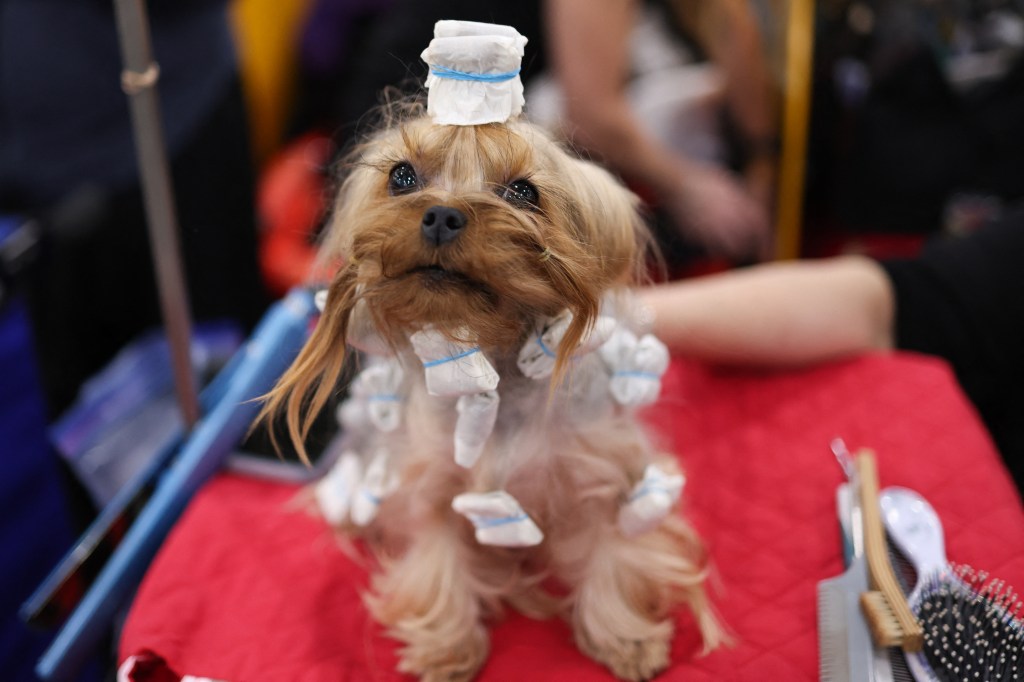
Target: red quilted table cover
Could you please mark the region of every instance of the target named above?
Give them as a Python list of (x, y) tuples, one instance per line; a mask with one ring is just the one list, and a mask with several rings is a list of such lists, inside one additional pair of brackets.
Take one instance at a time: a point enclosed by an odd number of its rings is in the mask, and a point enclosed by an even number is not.
[[(816, 583), (843, 571), (833, 492), (843, 478), (828, 445), (838, 435), (853, 449), (866, 445), (876, 451), (881, 484), (912, 487), (929, 499), (944, 521), (949, 559), (984, 569), (1024, 589), (1024, 507), (987, 435), (944, 363), (925, 357), (898, 354), (872, 356), (798, 372), (763, 374), (727, 372), (676, 361), (666, 378), (662, 398), (649, 417), (680, 456), (688, 476), (682, 508), (704, 536), (714, 564), (712, 596), (737, 643), (704, 657), (697, 656), (698, 642), (687, 615), (681, 614), (670, 667), (659, 680), (717, 681), (812, 680), (817, 678)], [(321, 521), (290, 506), (296, 487), (223, 474), (201, 490), (167, 541), (143, 582), (122, 633), (121, 657), (151, 652), (177, 673), (234, 681), (403, 680), (394, 670), (397, 646), (368, 617), (359, 597), (367, 582), (366, 568), (342, 553)], [(576, 651), (568, 627), (558, 620), (535, 621), (513, 614), (492, 628), (492, 653), (480, 680), (607, 680), (611, 674)]]

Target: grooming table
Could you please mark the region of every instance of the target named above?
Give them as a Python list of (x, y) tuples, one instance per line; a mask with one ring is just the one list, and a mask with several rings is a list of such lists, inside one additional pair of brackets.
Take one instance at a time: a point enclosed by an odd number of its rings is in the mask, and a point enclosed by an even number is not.
[[(834, 492), (844, 478), (828, 447), (832, 438), (843, 437), (851, 450), (868, 446), (876, 452), (882, 486), (901, 485), (916, 489), (933, 504), (945, 524), (948, 558), (989, 572), (1024, 590), (1024, 506), (986, 432), (944, 362), (912, 354), (871, 355), (804, 371), (773, 373), (728, 372), (676, 361), (666, 376), (661, 401), (646, 413), (672, 451), (679, 453), (688, 477), (682, 507), (706, 541), (713, 564), (710, 594), (737, 643), (702, 658), (689, 615), (680, 613), (671, 666), (658, 680), (817, 680), (816, 583), (844, 570)], [(199, 491), (148, 571), (122, 632), (120, 657), (145, 654), (133, 679), (178, 679), (167, 672), (235, 681), (404, 680), (395, 671), (397, 645), (369, 618), (359, 598), (369, 579), (365, 566), (340, 550), (324, 523), (295, 506), (296, 486), (221, 474)], [(611, 674), (575, 650), (569, 628), (559, 620), (533, 621), (512, 612), (492, 628), (492, 652), (480, 680), (610, 680)]]

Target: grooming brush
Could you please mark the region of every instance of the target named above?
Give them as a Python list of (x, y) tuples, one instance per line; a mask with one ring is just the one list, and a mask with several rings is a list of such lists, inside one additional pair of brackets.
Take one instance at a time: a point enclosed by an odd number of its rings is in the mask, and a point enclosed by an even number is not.
[[(868, 589), (868, 567), (864, 551), (863, 514), (859, 474), (852, 457), (841, 439), (834, 439), (830, 447), (849, 481), (836, 488), (837, 513), (842, 531), (847, 564), (847, 569), (841, 576), (821, 581), (818, 586), (819, 679), (823, 682), (896, 682), (895, 671), (888, 649), (872, 646), (872, 641), (866, 620), (862, 616), (859, 601), (860, 594)], [(900, 682), (913, 682), (908, 674)]]
[(923, 643), (923, 629), (910, 608), (890, 563), (878, 500), (879, 493), (877, 467), (873, 453), (867, 450), (861, 450), (854, 461), (860, 478), (863, 509), (866, 553), (872, 590), (861, 594), (861, 607), (867, 620), (876, 645), (884, 647), (899, 646), (906, 652), (916, 652), (921, 650)]
[(985, 681), (1024, 680), (1024, 625), (1020, 620), (1022, 605), (1013, 591), (1001, 581), (995, 580), (968, 567), (950, 565), (946, 560), (942, 525), (932, 506), (914, 491), (901, 488), (887, 488), (879, 498), (888, 535), (902, 554), (913, 564), (918, 577), (908, 599), (911, 608), (921, 620), (924, 632), (923, 652), (906, 654), (907, 665), (917, 682), (944, 682), (948, 680), (974, 680)]
[(921, 599), (920, 617), (925, 629), (925, 654), (936, 678), (942, 682), (957, 680), (981, 680), (985, 682), (1024, 680), (1024, 625), (1021, 621), (1021, 602), (1012, 589), (1003, 582), (965, 566), (954, 566), (952, 578), (937, 578), (926, 583)]

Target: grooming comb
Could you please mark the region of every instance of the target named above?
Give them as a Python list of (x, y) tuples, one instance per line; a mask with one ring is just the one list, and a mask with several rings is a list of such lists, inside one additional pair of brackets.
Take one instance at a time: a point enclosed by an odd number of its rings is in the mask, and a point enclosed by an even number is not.
[(819, 582), (817, 590), (819, 650), (819, 679), (823, 682), (858, 682), (871, 679), (872, 651), (870, 634), (857, 606), (858, 595), (868, 587), (867, 568), (863, 551), (862, 516), (855, 478), (851, 483), (838, 486), (836, 494), (837, 510), (845, 528), (849, 529), (847, 536), (851, 552), (848, 569), (839, 576)]
[(883, 647), (898, 646), (907, 652), (919, 652), (923, 645), (923, 629), (911, 610), (889, 561), (884, 529), (879, 508), (879, 487), (876, 461), (873, 452), (861, 449), (855, 459), (861, 489), (867, 562), (872, 590), (862, 594), (860, 602), (875, 643)]
[(824, 682), (895, 682), (894, 672), (886, 650), (872, 646), (867, 626), (858, 606), (858, 597), (869, 586), (864, 551), (863, 522), (859, 478), (851, 456), (842, 439), (836, 438), (831, 442), (831, 449), (848, 480), (837, 488), (836, 495), (837, 514), (842, 534), (847, 572), (837, 577), (818, 583), (819, 677)]

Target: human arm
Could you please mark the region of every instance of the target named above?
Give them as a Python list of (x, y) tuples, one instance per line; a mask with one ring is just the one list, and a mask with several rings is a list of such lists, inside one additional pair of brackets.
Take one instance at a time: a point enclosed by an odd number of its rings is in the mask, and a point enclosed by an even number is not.
[(768, 55), (757, 19), (748, 0), (682, 0), (673, 4), (681, 23), (694, 33), (710, 59), (721, 71), (724, 82), (725, 107), (738, 135), (743, 163), (742, 171), (748, 190), (763, 207), (770, 210), (773, 206), (777, 155), (778, 112), (776, 106), (777, 99), (768, 63)]
[(636, 119), (626, 98), (625, 89), (630, 67), (629, 40), (638, 9), (635, 0), (548, 0), (545, 5), (550, 37), (550, 53), (556, 75), (565, 93), (565, 114), (569, 122), (571, 136), (585, 148), (597, 153), (620, 173), (649, 187), (659, 194), (666, 193), (676, 187), (682, 179), (684, 165), (656, 143)]
[(639, 291), (639, 300), (653, 312), (653, 332), (677, 354), (709, 362), (737, 365), (771, 367), (805, 365), (876, 349), (887, 349), (893, 346), (894, 299), (886, 274), (878, 264), (866, 258), (850, 256), (830, 259), (778, 262), (650, 287)]
[(630, 67), (629, 40), (638, 7), (634, 0), (547, 0), (545, 7), (552, 65), (565, 95), (568, 132), (575, 142), (598, 156), (615, 171), (632, 182), (650, 189), (681, 230), (713, 251), (732, 256), (747, 256), (761, 249), (767, 240), (768, 228), (767, 214), (736, 177), (729, 172), (675, 155), (654, 139), (638, 120), (625, 94)]

